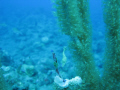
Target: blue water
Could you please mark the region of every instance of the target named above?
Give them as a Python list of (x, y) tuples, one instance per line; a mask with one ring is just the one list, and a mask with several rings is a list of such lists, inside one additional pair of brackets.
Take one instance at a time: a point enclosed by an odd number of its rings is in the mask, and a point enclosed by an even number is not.
[[(56, 73), (53, 63), (54, 63), (52, 54), (51, 49), (55, 52), (56, 56), (58, 59), (58, 63), (61, 64), (63, 49), (64, 47), (68, 45), (69, 37), (60, 32), (60, 28), (58, 26), (57, 21), (55, 16), (54, 16), (52, 11), (56, 11), (53, 7), (53, 3), (49, 0), (0, 0), (0, 52), (3, 58), (2, 59), (2, 69), (5, 71), (6, 75), (4, 76), (6, 81), (12, 86), (13, 90), (53, 90), (53, 87), (52, 87)], [(93, 48), (94, 56), (96, 63), (97, 66), (101, 68), (102, 64), (101, 65), (104, 49), (104, 26), (102, 8), (102, 4), (101, 0), (90, 0), (90, 15), (93, 33)], [(75, 76), (74, 69), (74, 65), (72, 62), (72, 58), (70, 53), (68, 49), (65, 51), (67, 58), (67, 62), (64, 68), (63, 67), (59, 65), (60, 72), (62, 72), (62, 76), (65, 78), (72, 78)]]

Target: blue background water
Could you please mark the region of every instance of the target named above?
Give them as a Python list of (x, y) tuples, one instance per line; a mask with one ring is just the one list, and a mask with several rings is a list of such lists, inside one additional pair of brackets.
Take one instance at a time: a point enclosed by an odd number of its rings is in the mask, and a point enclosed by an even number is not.
[[(6, 73), (5, 77), (7, 82), (11, 84), (14, 89), (18, 88), (20, 89), (32, 90), (32, 88), (37, 88), (34, 90), (53, 90), (52, 86), (54, 78), (56, 74), (53, 62), (51, 50), (54, 50), (58, 59), (59, 65), (59, 70), (61, 75), (65, 78), (73, 78), (75, 75), (74, 68), (74, 64), (71, 56), (69, 50), (65, 51), (67, 58), (67, 62), (65, 66), (63, 67), (61, 66), (62, 54), (64, 46), (67, 46), (69, 39), (69, 37), (61, 33), (58, 27), (56, 19), (52, 13), (53, 9), (53, 5), (51, 1), (49, 0), (0, 0), (0, 46), (2, 55), (4, 56), (2, 62), (3, 63), (2, 68), (4, 71), (8, 70)], [(94, 58), (97, 66), (101, 68), (102, 68), (102, 60), (104, 49), (105, 44), (104, 39), (104, 27), (102, 9), (102, 4), (101, 0), (90, 0), (90, 14), (93, 32), (93, 46)], [(29, 89), (26, 89), (26, 87), (29, 87)]]

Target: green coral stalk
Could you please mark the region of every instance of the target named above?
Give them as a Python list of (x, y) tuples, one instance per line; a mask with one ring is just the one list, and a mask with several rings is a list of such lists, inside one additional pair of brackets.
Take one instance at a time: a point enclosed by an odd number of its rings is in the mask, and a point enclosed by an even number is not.
[[(62, 32), (66, 33), (65, 34), (70, 36), (71, 40), (69, 46), (73, 55), (74, 59), (76, 63), (76, 69), (77, 75), (81, 77), (84, 82), (85, 86), (83, 89), (82, 87), (79, 89), (83, 90), (82, 89), (88, 90), (86, 89), (94, 90), (98, 90), (99, 88), (99, 75), (97, 69), (96, 70), (94, 59), (93, 61), (92, 51), (91, 46), (92, 48), (91, 42), (92, 32), (89, 19), (89, 9), (88, 0), (55, 0), (56, 4), (56, 13), (58, 18), (60, 29), (61, 27)], [(74, 90), (78, 90), (78, 88), (77, 88)]]
[(103, 80), (104, 90), (119, 90), (120, 88), (120, 0), (105, 0), (104, 3), (104, 19), (106, 26), (106, 48), (104, 69)]

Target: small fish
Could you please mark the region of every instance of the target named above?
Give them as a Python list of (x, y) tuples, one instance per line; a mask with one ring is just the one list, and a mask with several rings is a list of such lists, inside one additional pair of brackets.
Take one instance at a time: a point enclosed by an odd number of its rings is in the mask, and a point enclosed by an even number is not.
[(62, 67), (64, 67), (64, 65), (65, 65), (67, 61), (67, 56), (66, 58), (65, 51), (66, 47), (64, 47), (63, 50), (63, 54), (62, 63)]
[(54, 66), (56, 71), (59, 76), (60, 77), (61, 77), (59, 73), (58, 66), (58, 64), (56, 56), (54, 52), (53, 51), (52, 49), (53, 58), (54, 62)]

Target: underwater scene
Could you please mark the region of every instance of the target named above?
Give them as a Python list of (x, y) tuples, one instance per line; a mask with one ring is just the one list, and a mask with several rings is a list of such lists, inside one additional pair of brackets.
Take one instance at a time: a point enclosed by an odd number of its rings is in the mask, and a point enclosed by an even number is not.
[(0, 90), (120, 90), (120, 0), (0, 0)]

